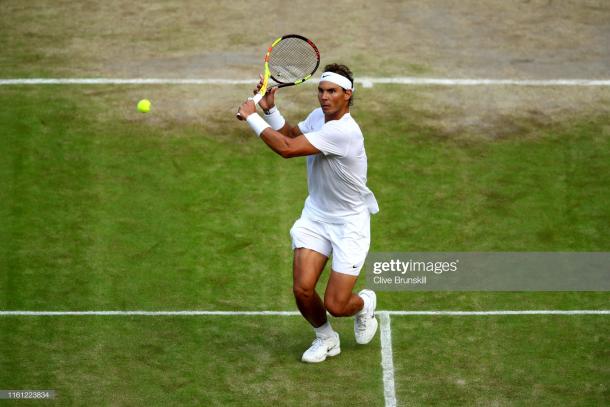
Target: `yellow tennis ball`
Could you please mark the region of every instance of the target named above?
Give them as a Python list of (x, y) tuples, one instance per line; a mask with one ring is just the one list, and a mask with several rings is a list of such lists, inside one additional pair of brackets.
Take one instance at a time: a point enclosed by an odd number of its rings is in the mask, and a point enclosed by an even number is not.
[(151, 108), (151, 104), (150, 100), (146, 99), (145, 99), (138, 101), (137, 108), (139, 112), (145, 113), (149, 112)]

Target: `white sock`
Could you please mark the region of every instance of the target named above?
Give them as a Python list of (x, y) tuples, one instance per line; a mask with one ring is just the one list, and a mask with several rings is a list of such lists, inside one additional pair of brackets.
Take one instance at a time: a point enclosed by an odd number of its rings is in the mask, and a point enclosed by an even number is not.
[(318, 338), (328, 338), (334, 335), (334, 331), (331, 326), (329, 321), (328, 320), (325, 324), (319, 327), (314, 327), (314, 330)]

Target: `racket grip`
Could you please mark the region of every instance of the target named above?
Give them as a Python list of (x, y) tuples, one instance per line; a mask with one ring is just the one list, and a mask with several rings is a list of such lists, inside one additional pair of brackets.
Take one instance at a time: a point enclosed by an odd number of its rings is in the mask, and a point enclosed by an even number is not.
[[(263, 96), (262, 94), (258, 93), (253, 97), (249, 97), (248, 100), (252, 100), (255, 104), (256, 105), (259, 103)], [(242, 116), (238, 113), (236, 113), (236, 117), (240, 117)]]
[(250, 99), (256, 104), (258, 104), (262, 98), (264, 94), (258, 93), (253, 97)]

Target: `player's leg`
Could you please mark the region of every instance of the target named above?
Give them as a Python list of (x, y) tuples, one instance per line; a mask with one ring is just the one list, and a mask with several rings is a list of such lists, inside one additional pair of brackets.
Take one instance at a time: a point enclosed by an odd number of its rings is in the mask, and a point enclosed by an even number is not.
[(324, 299), (324, 305), (330, 314), (336, 317), (352, 316), (359, 312), (364, 307), (364, 301), (360, 296), (353, 293), (352, 291), (359, 276), (356, 276), (332, 271), (326, 289)]
[(293, 291), (298, 308), (305, 319), (314, 327), (319, 327), (327, 323), (326, 310), (322, 301), (315, 289), (316, 285), (329, 257), (310, 249), (304, 248), (297, 248), (294, 250), (293, 271)]
[(315, 289), (316, 285), (330, 255), (332, 247), (321, 223), (311, 220), (305, 215), (296, 221), (291, 230), (292, 244), (294, 251), (293, 274), (293, 291), (298, 308), (307, 321), (313, 326), (316, 337), (309, 349), (302, 355), (302, 361), (312, 363), (322, 362), (329, 356), (334, 356), (340, 354), (340, 343), (339, 336), (332, 328), (326, 316), (326, 311), (322, 301)]
[(293, 290), (298, 307), (301, 313), (310, 323), (314, 328), (316, 337), (312, 344), (303, 354), (301, 361), (309, 363), (318, 363), (323, 361), (329, 356), (334, 356), (340, 354), (340, 343), (339, 336), (332, 328), (326, 317), (326, 310), (322, 301), (315, 289), (317, 283), (327, 261), (328, 257), (314, 250), (303, 248), (298, 248), (294, 251), (293, 274)]
[(378, 322), (375, 317), (376, 299), (375, 293), (370, 289), (361, 290), (357, 295), (352, 292), (367, 255), (370, 243), (370, 217), (368, 213), (346, 219), (345, 223), (336, 225), (328, 225), (327, 230), (330, 237), (333, 252), (332, 271), (325, 295), (325, 305), (330, 313), (335, 316), (355, 316), (354, 331), (357, 343), (365, 344), (371, 341), (375, 334), (378, 327)]
[(337, 317), (355, 316), (354, 327), (354, 332), (357, 343), (362, 344), (367, 344), (372, 340), (378, 327), (378, 322), (375, 317), (376, 301), (376, 296), (373, 290), (366, 289), (362, 290), (356, 295), (352, 291), (357, 280), (358, 276), (351, 275), (332, 271), (325, 293), (324, 304), (330, 314)]

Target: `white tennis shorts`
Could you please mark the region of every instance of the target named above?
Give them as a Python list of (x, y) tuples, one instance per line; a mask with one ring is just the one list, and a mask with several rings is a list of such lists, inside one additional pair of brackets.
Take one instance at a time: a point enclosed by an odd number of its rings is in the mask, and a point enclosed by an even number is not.
[(362, 214), (345, 218), (344, 223), (326, 223), (313, 220), (303, 211), (302, 215), (294, 224), (290, 231), (293, 250), (297, 248), (308, 248), (329, 257), (332, 253), (332, 270), (340, 273), (357, 276), (362, 268), (370, 246), (370, 214), (366, 212)]

